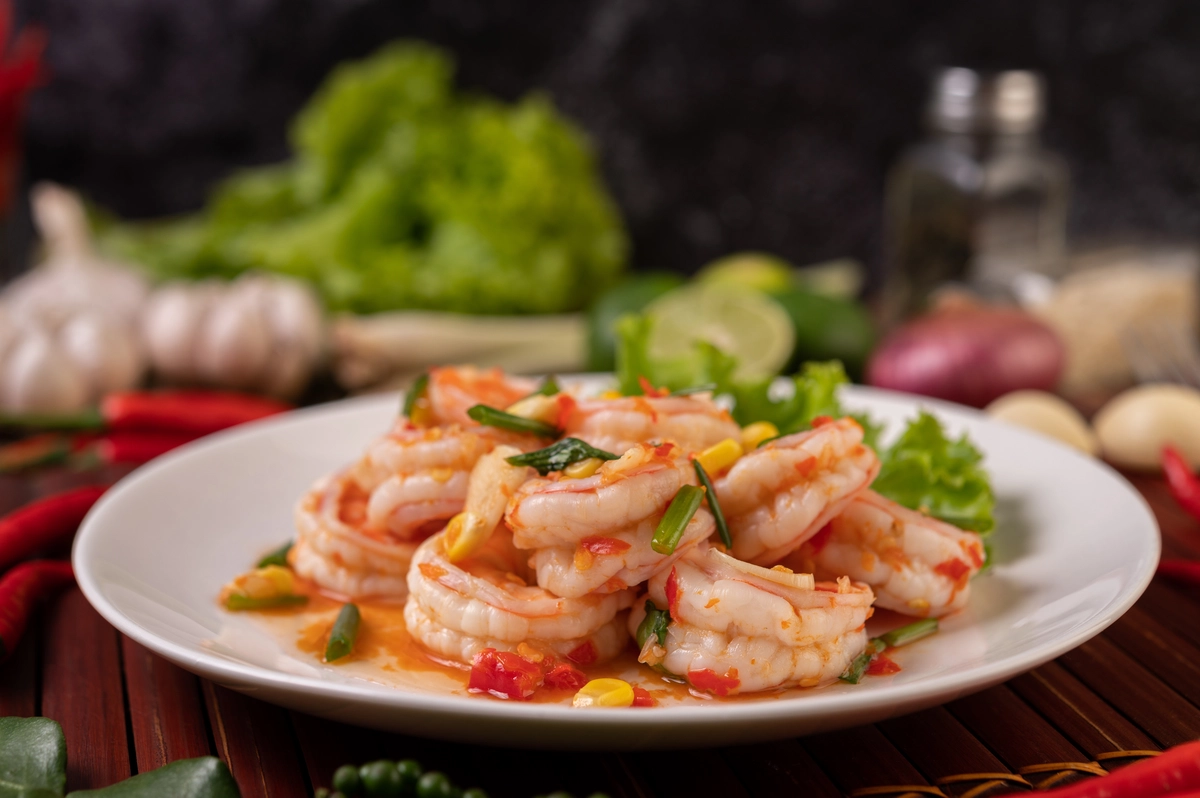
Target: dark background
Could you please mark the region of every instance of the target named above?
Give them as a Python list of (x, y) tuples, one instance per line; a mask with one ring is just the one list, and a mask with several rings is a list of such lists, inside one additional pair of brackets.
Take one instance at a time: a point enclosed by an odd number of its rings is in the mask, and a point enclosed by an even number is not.
[(887, 169), (904, 146), (920, 135), (920, 111), (928, 76), (939, 64), (1038, 68), (1047, 75), (1051, 107), (1044, 137), (1070, 164), (1074, 189), (1070, 228), (1076, 239), (1136, 232), (1193, 238), (1200, 226), (1200, 3), (1181, 0), (1088, 3), (1083, 0), (993, 0), (906, 2), (879, 0), (761, 0), (757, 2), (640, 0), (23, 0), (19, 13), (49, 29), (51, 81), (30, 103), (27, 134), (27, 177), (62, 180), (125, 216), (155, 216), (198, 208), (210, 183), (239, 165), (275, 160), (287, 155), (286, 124), (332, 65), (398, 37), (418, 37), (444, 45), (458, 56), (460, 85), (510, 98), (541, 87), (591, 134), (633, 237), (635, 266), (691, 271), (728, 250), (768, 249), (801, 263), (849, 254), (879, 265), (882, 191)]

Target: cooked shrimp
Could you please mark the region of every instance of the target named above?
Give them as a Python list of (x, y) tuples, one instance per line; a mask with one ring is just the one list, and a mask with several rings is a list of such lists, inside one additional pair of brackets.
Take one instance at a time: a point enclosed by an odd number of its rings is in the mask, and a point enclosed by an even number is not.
[(639, 443), (672, 441), (688, 453), (700, 451), (728, 438), (740, 440), (740, 428), (727, 411), (718, 406), (708, 394), (674, 397), (653, 397), (637, 396), (612, 399), (590, 399), (578, 401), (574, 410), (567, 415), (564, 425), (566, 434), (581, 439), (598, 448), (619, 454)]
[(861, 494), (789, 559), (786, 564), (815, 571), (818, 576), (848, 576), (871, 586), (876, 591), (876, 605), (908, 615), (938, 617), (962, 608), (968, 602), (970, 578), (984, 565), (984, 549), (979, 536), (900, 505), (868, 490)]
[[(872, 615), (872, 589), (843, 577), (835, 583), (812, 583), (808, 575), (784, 573), (741, 563), (704, 544), (692, 550), (668, 570), (649, 580), (647, 593), (657, 608), (669, 610), (670, 618), (664, 646), (653, 635), (645, 641), (639, 660), (685, 678), (695, 689), (729, 695), (793, 686), (812, 687), (831, 682), (839, 676), (866, 647), (865, 621)], [(633, 634), (645, 615), (645, 609), (635, 608), (628, 622)]]
[(813, 429), (774, 440), (740, 458), (725, 475), (715, 480), (714, 487), (732, 534), (734, 556), (744, 561), (770, 565), (796, 549), (870, 484), (879, 470), (879, 460), (871, 449), (862, 444), (863, 430), (852, 418), (818, 423)]
[(339, 474), (319, 480), (302, 498), (295, 511), (297, 538), (289, 556), (290, 563), (297, 574), (314, 582), (324, 588), (351, 599), (370, 596), (402, 599), (407, 593), (406, 575), (417, 543), (396, 541), (386, 536), (373, 535), (364, 529), (367, 497), (347, 475)]
[(436, 368), (430, 371), (425, 398), (432, 423), (441, 425), (452, 424), (471, 425), (475, 423), (466, 413), (469, 409), (479, 403), (503, 410), (535, 390), (537, 384), (531, 380), (509, 376), (497, 368), (482, 370), (469, 366)]
[(694, 546), (708, 539), (716, 527), (710, 513), (702, 507), (691, 520), (672, 554), (664, 555), (654, 551), (650, 544), (660, 515), (648, 517), (630, 529), (581, 538), (575, 546), (548, 547), (535, 550), (530, 563), (537, 573), (537, 583), (557, 595), (576, 598), (592, 592), (612, 592), (638, 585), (672, 564)]
[(530, 549), (567, 546), (573, 548), (583, 538), (631, 528), (653, 515), (663, 512), (681, 486), (696, 483), (695, 473), (688, 459), (679, 456), (680, 448), (670, 443), (657, 446), (637, 443), (616, 460), (606, 462), (591, 476), (580, 479), (564, 479), (557, 475), (529, 480), (520, 487), (509, 502), (504, 518), (514, 534), (514, 543), (519, 548)]
[(408, 577), (410, 596), (404, 611), (406, 626), (413, 637), (439, 656), (470, 664), (477, 653), (486, 648), (510, 651), (532, 651), (566, 657), (581, 664), (608, 660), (621, 651), (628, 641), (623, 610), (630, 606), (633, 595), (628, 591), (572, 599), (558, 597), (530, 583), (532, 575), (526, 562), (527, 555), (513, 548), (511, 538), (501, 527), (468, 559), (455, 564), (447, 557), (442, 532), (429, 538), (416, 551)]

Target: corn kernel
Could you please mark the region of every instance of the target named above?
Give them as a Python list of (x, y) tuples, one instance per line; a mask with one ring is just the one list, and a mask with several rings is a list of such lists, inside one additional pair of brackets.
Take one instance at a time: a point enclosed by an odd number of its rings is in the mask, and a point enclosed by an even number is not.
[(623, 398), (623, 394), (617, 390), (609, 390), (600, 394), (598, 398), (605, 400), (614, 400)]
[(410, 414), (409, 419), (411, 423), (419, 427), (430, 426), (433, 422), (433, 414), (431, 405), (428, 399), (422, 398), (416, 401)]
[(504, 412), (524, 418), (549, 424), (553, 424), (557, 421), (559, 410), (559, 404), (556, 398), (537, 394), (519, 400), (507, 408)]
[(487, 541), (493, 530), (487, 526), (481, 517), (473, 513), (464, 511), (453, 517), (447, 525), (444, 533), (443, 542), (447, 558), (452, 562), (460, 561), (476, 551)]
[(562, 472), (563, 477), (571, 479), (581, 479), (589, 477), (595, 474), (604, 463), (603, 459), (597, 458), (589, 458), (573, 463), (565, 467)]
[(742, 429), (742, 442), (744, 449), (748, 451), (753, 450), (761, 443), (766, 440), (778, 436), (779, 432), (776, 426), (769, 422), (762, 421), (751, 423)]
[(231, 586), (231, 592), (237, 593), (253, 599), (264, 599), (294, 593), (294, 580), (292, 572), (287, 568), (276, 565), (270, 565), (237, 577)]
[(711, 446), (695, 457), (709, 475), (714, 475), (732, 466), (743, 455), (743, 448), (738, 442), (730, 438)]
[(630, 684), (620, 679), (608, 678), (601, 678), (587, 682), (575, 695), (572, 702), (574, 707), (631, 707), (635, 698), (633, 688)]

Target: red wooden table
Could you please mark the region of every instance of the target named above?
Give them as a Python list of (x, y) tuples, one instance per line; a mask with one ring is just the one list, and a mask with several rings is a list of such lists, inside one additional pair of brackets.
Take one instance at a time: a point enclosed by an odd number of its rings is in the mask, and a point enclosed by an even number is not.
[[(98, 616), (76, 588), (45, 607), (10, 660), (0, 668), (0, 715), (43, 715), (61, 722), (68, 742), (68, 789), (102, 786), (180, 758), (216, 753), (228, 763), (245, 796), (311, 796), (314, 787), (326, 786), (336, 766), (379, 758), (415, 757), (427, 767), (446, 771), (460, 786), (480, 785), (493, 796), (526, 796), (563, 788), (581, 796), (600, 789), (612, 796), (901, 796), (939, 795), (977, 798), (1026, 791), (1049, 780), (1063, 783), (1200, 736), (1200, 592), (1157, 579), (1133, 609), (1101, 635), (1055, 661), (997, 687), (930, 710), (851, 730), (777, 742), (702, 751), (642, 753), (546, 753), (454, 744), (349, 727), (276, 707), (215, 685), (173, 666), (120, 634)], [(1158, 477), (1132, 477), (1155, 511), (1163, 530), (1164, 556), (1200, 559), (1200, 524), (1177, 508)], [(0, 512), (40, 495), (79, 484), (115, 480), (122, 472), (113, 469), (87, 475), (52, 472), (0, 479)]]

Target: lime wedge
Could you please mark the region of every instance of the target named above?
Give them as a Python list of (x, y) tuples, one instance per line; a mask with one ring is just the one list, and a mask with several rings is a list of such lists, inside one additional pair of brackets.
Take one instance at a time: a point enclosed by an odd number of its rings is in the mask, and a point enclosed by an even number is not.
[(742, 252), (723, 257), (708, 264), (697, 274), (697, 279), (700, 283), (730, 285), (771, 293), (788, 290), (794, 287), (792, 266), (786, 261), (774, 255), (758, 252)]
[(760, 292), (726, 283), (716, 284), (696, 283), (665, 294), (648, 305), (645, 311), (655, 319), (648, 347), (651, 358), (679, 358), (695, 354), (695, 342), (706, 341), (739, 360), (734, 377), (741, 379), (764, 377), (776, 374), (787, 362), (793, 350), (794, 332), (789, 316), (778, 303)]

